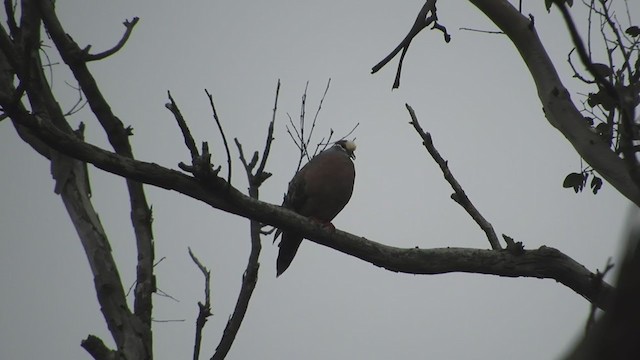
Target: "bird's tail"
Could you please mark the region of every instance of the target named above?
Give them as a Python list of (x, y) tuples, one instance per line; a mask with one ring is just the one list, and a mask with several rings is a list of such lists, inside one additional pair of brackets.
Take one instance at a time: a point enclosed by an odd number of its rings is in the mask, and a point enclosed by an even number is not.
[(277, 276), (280, 276), (290, 265), (297, 252), (298, 249), (302, 241), (302, 237), (295, 234), (283, 233), (281, 240), (279, 244), (279, 253), (277, 259)]

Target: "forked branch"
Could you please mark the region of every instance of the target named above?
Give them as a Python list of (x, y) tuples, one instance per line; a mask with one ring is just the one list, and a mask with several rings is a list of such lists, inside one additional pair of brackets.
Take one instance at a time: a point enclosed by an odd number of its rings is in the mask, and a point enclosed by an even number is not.
[(412, 41), (423, 29), (432, 24), (433, 24), (433, 28), (443, 32), (445, 42), (449, 42), (451, 38), (446, 29), (446, 28), (437, 22), (436, 0), (427, 0), (419, 12), (413, 25), (409, 32), (396, 48), (381, 61), (372, 68), (371, 73), (375, 73), (381, 69), (397, 55), (401, 50), (402, 52), (399, 62), (393, 86), (392, 89), (399, 88), (401, 73), (404, 57)]
[(389, 246), (338, 230), (331, 231), (320, 226), (315, 222), (290, 210), (254, 199), (243, 194), (232, 186), (226, 187), (224, 179), (217, 177), (212, 179), (213, 187), (181, 172), (164, 168), (156, 164), (130, 159), (94, 146), (61, 131), (47, 121), (43, 121), (36, 116), (25, 112), (9, 114), (13, 120), (31, 130), (34, 135), (58, 151), (94, 165), (108, 172), (169, 190), (173, 190), (206, 203), (215, 208), (279, 228), (295, 231), (311, 241), (334, 249), (392, 271), (417, 274), (438, 274), (452, 272), (462, 272), (514, 277), (550, 278), (562, 283), (601, 308), (606, 308), (614, 289), (606, 283), (596, 287), (592, 282), (595, 276), (582, 265), (556, 249), (545, 247), (534, 250), (526, 250), (519, 254), (506, 251), (454, 248), (435, 249), (399, 248)]

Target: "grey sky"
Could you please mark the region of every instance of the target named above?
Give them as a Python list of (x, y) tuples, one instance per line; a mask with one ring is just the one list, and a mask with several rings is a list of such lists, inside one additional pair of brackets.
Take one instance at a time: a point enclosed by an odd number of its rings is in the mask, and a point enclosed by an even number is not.
[[(560, 187), (565, 174), (579, 170), (580, 160), (567, 141), (545, 120), (530, 76), (512, 44), (503, 36), (460, 31), (460, 27), (495, 30), (479, 11), (466, 2), (439, 2), (439, 18), (454, 37), (447, 45), (439, 32), (427, 31), (417, 37), (406, 56), (400, 90), (391, 91), (397, 60), (373, 76), (369, 70), (403, 39), (423, 2), (359, 1), (302, 2), (298, 1), (197, 1), (191, 2), (57, 1), (57, 8), (65, 28), (81, 46), (91, 44), (95, 52), (111, 47), (122, 36), (122, 21), (138, 15), (141, 19), (125, 48), (119, 54), (90, 66), (115, 113), (134, 128), (133, 147), (138, 158), (173, 168), (190, 157), (171, 114), (164, 107), (170, 89), (198, 141), (209, 140), (216, 164), (227, 163), (203, 88), (212, 93), (228, 137), (238, 137), (246, 151), (262, 150), (278, 78), (282, 83), (274, 143), (267, 169), (275, 174), (261, 189), (262, 200), (279, 203), (296, 166), (297, 152), (285, 131), (288, 112), (295, 121), (305, 83), (309, 81), (307, 115), (313, 115), (329, 77), (333, 79), (320, 116), (317, 134), (324, 136), (330, 128), (343, 135), (357, 123), (356, 187), (351, 201), (333, 223), (337, 228), (394, 246), (489, 248), (487, 240), (469, 216), (449, 198), (451, 191), (410, 125), (404, 103), (410, 103), (464, 189), (499, 234), (506, 233), (530, 249), (545, 245), (556, 247), (593, 271), (618, 253), (629, 203), (607, 183), (599, 195), (576, 194)], [(392, 273), (310, 242), (304, 242), (287, 273), (275, 279), (276, 246), (264, 237), (259, 280), (245, 320), (228, 359), (416, 359), (552, 359), (562, 355), (582, 330), (590, 308), (588, 301), (553, 280), (514, 279), (468, 274), (417, 276)], [(79, 343), (91, 333), (112, 344), (97, 303), (88, 263), (61, 201), (54, 194), (48, 163), (18, 138), (8, 120), (0, 123), (0, 359), (89, 359)], [(156, 259), (166, 258), (156, 267), (158, 288), (179, 300), (155, 296), (154, 318), (185, 321), (154, 323), (156, 359), (191, 358), (197, 302), (203, 299), (203, 278), (186, 253), (189, 245), (212, 272), (213, 313), (204, 331), (203, 354), (210, 357), (233, 308), (249, 251), (249, 221), (208, 207), (178, 194), (147, 186), (148, 199), (153, 206)], [(94, 204), (107, 231), (126, 287), (134, 281), (135, 251), (123, 179), (91, 169)], [(564, 61), (570, 45), (557, 12), (546, 13), (541, 2), (527, 2), (526, 12), (535, 14), (538, 31), (564, 78), (570, 81), (569, 67)], [(63, 83), (72, 79), (62, 65), (53, 66), (53, 83), (65, 108), (74, 104), (76, 92)], [(72, 117), (72, 126), (85, 121), (88, 141), (107, 147), (101, 128), (87, 109)], [(235, 151), (233, 185), (245, 190), (246, 181)], [(629, 2), (637, 21), (640, 9), (637, 2)], [(573, 82), (566, 82), (572, 91), (586, 91)], [(58, 62), (52, 48), (46, 52)]]

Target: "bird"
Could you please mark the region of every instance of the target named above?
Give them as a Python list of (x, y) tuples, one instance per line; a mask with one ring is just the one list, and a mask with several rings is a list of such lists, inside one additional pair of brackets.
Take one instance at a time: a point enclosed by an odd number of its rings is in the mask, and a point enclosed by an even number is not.
[[(287, 208), (321, 223), (325, 226), (334, 226), (330, 223), (346, 205), (350, 199), (353, 191), (355, 178), (355, 169), (354, 165), (356, 144), (349, 140), (340, 140), (335, 142), (333, 146), (323, 151), (314, 157), (294, 175), (288, 186), (288, 191), (284, 198), (283, 207)], [(302, 235), (286, 230), (279, 230), (274, 239), (282, 232), (282, 236), (279, 246), (276, 268), (278, 277), (289, 267), (303, 239)]]

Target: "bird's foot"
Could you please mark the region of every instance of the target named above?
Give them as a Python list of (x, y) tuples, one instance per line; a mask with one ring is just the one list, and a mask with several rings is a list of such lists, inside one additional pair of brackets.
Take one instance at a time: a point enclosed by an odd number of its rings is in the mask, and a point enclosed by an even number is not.
[(327, 228), (330, 230), (335, 230), (335, 226), (330, 222), (332, 221), (325, 221), (314, 217), (310, 217), (310, 219), (320, 224), (323, 228)]

